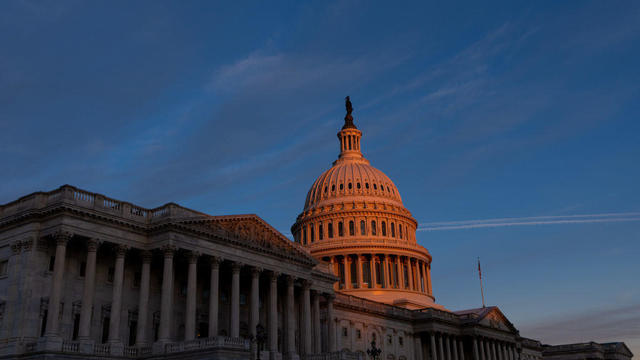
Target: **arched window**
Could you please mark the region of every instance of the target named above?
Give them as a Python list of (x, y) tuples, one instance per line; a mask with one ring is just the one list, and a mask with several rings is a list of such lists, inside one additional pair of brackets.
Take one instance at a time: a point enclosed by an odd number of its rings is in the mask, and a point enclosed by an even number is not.
[(360, 223), (360, 231), (361, 235), (366, 235), (366, 222), (363, 220), (361, 220)]
[(343, 184), (341, 183), (339, 187), (340, 187), (340, 190), (343, 190)]
[(387, 235), (386, 232), (386, 223), (383, 221), (382, 220), (381, 226), (382, 236), (386, 236)]
[(391, 237), (395, 237), (395, 227), (393, 221), (391, 224), (390, 222), (390, 227)]
[(314, 230), (313, 224), (310, 224), (310, 240), (312, 244), (315, 241)]
[(338, 236), (340, 237), (344, 236), (343, 224), (344, 223), (340, 222), (338, 224)]
[(384, 191), (384, 186), (382, 185), (380, 185), (381, 191)]
[(349, 232), (350, 236), (354, 236), (355, 234), (355, 226), (353, 221), (349, 221)]
[(387, 187), (387, 191), (390, 192), (390, 189), (388, 185)]
[(324, 188), (324, 193), (326, 194), (328, 190), (328, 188), (326, 185)]
[(307, 243), (307, 229), (308, 228), (304, 227), (302, 229), (303, 244), (306, 245)]
[(335, 190), (335, 184), (333, 184), (331, 188), (331, 191), (334, 192)]
[(373, 186), (374, 190), (377, 190), (377, 186), (374, 182)]
[(357, 189), (361, 189), (361, 185), (358, 181), (357, 185)]
[(369, 189), (369, 183), (367, 183), (369, 182), (365, 183), (365, 188), (368, 189)]
[(324, 236), (323, 227), (322, 223), (319, 223), (318, 228), (318, 238), (319, 240), (323, 240), (323, 234)]
[(373, 219), (371, 222), (371, 234), (375, 236), (377, 231), (376, 230), (376, 223)]
[(398, 230), (400, 239), (404, 238), (403, 237), (402, 225), (400, 224), (399, 223)]
[(350, 181), (348, 184), (348, 189), (351, 190), (352, 188), (352, 184)]
[(333, 223), (329, 223), (328, 226), (328, 238), (333, 238)]

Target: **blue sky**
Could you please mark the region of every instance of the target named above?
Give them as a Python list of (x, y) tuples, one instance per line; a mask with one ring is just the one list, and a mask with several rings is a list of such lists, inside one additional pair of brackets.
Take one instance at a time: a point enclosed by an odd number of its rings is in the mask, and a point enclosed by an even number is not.
[(0, 204), (34, 191), (52, 189), (66, 183), (152, 208), (170, 201), (213, 214), (256, 213), (286, 234), (302, 207), (310, 184), (338, 155), (337, 133), (344, 117), (343, 96), (351, 95), (356, 125), (364, 132), (362, 143), (365, 156), (394, 180), (407, 207), (422, 226), (417, 239), (433, 254), (433, 284), (438, 302), (453, 310), (480, 306), (476, 258), (482, 258), (487, 303), (498, 305), (524, 334), (549, 343), (624, 340), (640, 355), (640, 186), (640, 66), (640, 2), (551, 1), (438, 4), (424, 2), (397, 4), (358, 1), (219, 4), (211, 2), (161, 2), (3, 1), (0, 10)]

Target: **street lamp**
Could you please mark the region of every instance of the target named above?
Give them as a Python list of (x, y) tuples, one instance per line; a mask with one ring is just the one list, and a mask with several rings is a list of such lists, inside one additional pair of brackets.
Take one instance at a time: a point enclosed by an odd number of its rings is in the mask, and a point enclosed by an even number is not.
[(382, 351), (381, 349), (376, 347), (376, 343), (375, 340), (372, 340), (371, 343), (371, 348), (367, 350), (367, 353), (372, 360), (378, 360), (380, 355)]

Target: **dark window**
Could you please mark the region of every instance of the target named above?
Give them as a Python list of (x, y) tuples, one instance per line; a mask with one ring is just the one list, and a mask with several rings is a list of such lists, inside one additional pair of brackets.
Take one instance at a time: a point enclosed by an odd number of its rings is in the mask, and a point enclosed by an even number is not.
[(403, 238), (402, 225), (399, 225), (398, 228), (399, 236), (401, 240)]
[(404, 287), (407, 288), (409, 287), (409, 283), (408, 268), (405, 264), (402, 264), (403, 273), (404, 281)]
[(323, 240), (323, 236), (324, 234), (323, 230), (323, 226), (321, 222), (318, 226), (318, 238), (319, 240)]
[(333, 184), (331, 188), (332, 193), (334, 190), (335, 192), (335, 184)]
[(356, 335), (357, 339), (361, 339), (361, 330), (357, 329), (356, 331)]
[(384, 186), (382, 185), (380, 185), (381, 190), (384, 191)]
[(72, 340), (74, 340), (74, 341), (78, 339), (79, 326), (80, 316), (79, 314), (74, 314), (73, 317), (73, 325)]
[(80, 277), (85, 277), (86, 273), (86, 261), (85, 263), (84, 261), (80, 263), (79, 274)]
[(105, 344), (108, 340), (109, 331), (110, 319), (109, 317), (105, 317), (103, 320), (102, 334), (101, 343)]
[(134, 273), (133, 283), (133, 287), (135, 288), (139, 288), (141, 283), (141, 272), (138, 272), (138, 271)]
[(360, 231), (361, 235), (366, 235), (366, 222), (363, 220), (361, 220), (360, 223)]
[(352, 190), (350, 189), (352, 189), (352, 184), (350, 181), (348, 184), (348, 189)]
[(343, 337), (347, 337), (348, 335), (348, 331), (346, 327), (342, 327), (342, 333)]
[(306, 227), (303, 227), (302, 231), (303, 235), (303, 244), (307, 245), (307, 231)]
[(377, 186), (378, 185), (374, 184), (373, 185), (374, 190), (377, 190)]
[(51, 271), (55, 270), (54, 269), (55, 261), (55, 256), (51, 256), (50, 259), (48, 270)]
[(375, 236), (377, 232), (376, 229), (376, 222), (372, 220), (371, 223), (371, 235), (374, 235)]
[(351, 284), (352, 288), (356, 288), (357, 286), (358, 279), (357, 274), (357, 263), (351, 259), (350, 266), (350, 276)]
[(388, 185), (387, 187), (387, 191), (390, 192), (390, 189)]
[(327, 193), (328, 189), (328, 188), (326, 185), (324, 188), (324, 193)]
[(343, 190), (343, 185), (341, 182), (340, 186), (340, 190)]
[(312, 244), (315, 240), (313, 224), (311, 224), (310, 229), (310, 240)]
[(330, 223), (328, 225), (328, 238), (333, 238), (333, 225), (334, 224)]
[(129, 332), (128, 345), (131, 346), (135, 345), (136, 341), (137, 333), (137, 321), (130, 321), (129, 324)]
[(398, 340), (400, 346), (403, 346), (403, 337), (399, 337)]
[(369, 189), (369, 183), (367, 183), (369, 182), (365, 183), (365, 188), (368, 189)]
[(48, 313), (48, 309), (45, 309), (43, 313), (43, 316), (41, 320), (41, 332), (40, 337), (44, 336), (46, 329), (46, 324)]
[(349, 232), (350, 236), (354, 236), (355, 234), (355, 226), (353, 221), (349, 221)]
[(358, 181), (357, 185), (357, 189), (361, 189), (361, 185)]
[(343, 224), (344, 223), (340, 222), (338, 224), (338, 236), (340, 237), (344, 236), (344, 233)]
[(391, 236), (394, 237), (395, 237), (395, 228), (394, 223), (391, 223), (390, 226)]
[(381, 226), (382, 236), (386, 236), (387, 235), (386, 232), (386, 223), (383, 221), (382, 220)]
[(375, 265), (376, 282), (378, 285), (382, 285), (382, 281), (383, 281), (382, 277), (383, 275), (381, 271), (381, 263), (376, 262)]
[(108, 270), (107, 278), (107, 282), (112, 283), (113, 283), (114, 279), (115, 271), (114, 267), (109, 267)]

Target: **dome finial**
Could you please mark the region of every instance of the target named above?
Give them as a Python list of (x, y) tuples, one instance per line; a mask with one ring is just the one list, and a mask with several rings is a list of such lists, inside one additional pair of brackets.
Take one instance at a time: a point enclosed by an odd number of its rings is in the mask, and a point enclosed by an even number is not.
[(353, 110), (352, 104), (349, 96), (346, 96), (345, 101), (345, 105), (347, 114), (346, 115), (344, 119), (345, 119), (345, 123), (342, 129), (352, 128), (356, 128), (356, 127), (353, 122), (353, 117), (351, 114)]

